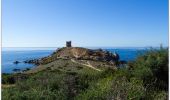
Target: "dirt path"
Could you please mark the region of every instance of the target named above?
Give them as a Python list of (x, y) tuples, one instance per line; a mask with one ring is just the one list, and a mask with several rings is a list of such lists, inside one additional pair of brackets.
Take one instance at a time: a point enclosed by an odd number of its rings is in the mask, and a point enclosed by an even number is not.
[(96, 68), (91, 65), (89, 61), (88, 60), (87, 64), (83, 64), (78, 62), (73, 59), (71, 59), (72, 62), (86, 66), (98, 71), (102, 71), (101, 70)]
[(2, 84), (1, 86), (2, 88), (6, 88), (15, 87), (15, 84)]

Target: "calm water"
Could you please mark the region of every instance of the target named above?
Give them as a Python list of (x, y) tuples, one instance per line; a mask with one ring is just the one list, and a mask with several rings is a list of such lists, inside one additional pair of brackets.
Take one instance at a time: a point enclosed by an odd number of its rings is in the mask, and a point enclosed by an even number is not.
[[(41, 49), (43, 50), (39, 49), (38, 50), (30, 49), (15, 49), (11, 48), (13, 49), (7, 48), (9, 49), (2, 49), (2, 73), (12, 73), (15, 68), (23, 70), (27, 68), (32, 68), (36, 66), (32, 64), (27, 64), (23, 63), (23, 61), (31, 59), (39, 58), (47, 56), (51, 54), (52, 54), (55, 49), (56, 48), (50, 49)], [(144, 52), (145, 49), (137, 49), (139, 48), (133, 49), (135, 48), (131, 49), (123, 48), (125, 49), (104, 49), (109, 51), (112, 52), (116, 52), (120, 55), (120, 59), (123, 60), (129, 61), (130, 60), (134, 60), (137, 56), (138, 55)], [(16, 60), (21, 62), (22, 63), (15, 64), (12, 62), (16, 61)]]

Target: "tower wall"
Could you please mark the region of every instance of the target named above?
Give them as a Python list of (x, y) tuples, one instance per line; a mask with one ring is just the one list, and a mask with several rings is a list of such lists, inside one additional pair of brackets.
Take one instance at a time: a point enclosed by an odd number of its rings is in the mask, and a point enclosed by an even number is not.
[(71, 45), (71, 41), (66, 41), (66, 47), (73, 47)]

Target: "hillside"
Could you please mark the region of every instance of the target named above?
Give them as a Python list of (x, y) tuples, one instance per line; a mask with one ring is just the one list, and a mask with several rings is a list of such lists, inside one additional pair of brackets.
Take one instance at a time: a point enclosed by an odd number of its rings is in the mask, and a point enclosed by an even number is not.
[(60, 59), (67, 59), (72, 60), (70, 59), (81, 60), (88, 60), (93, 61), (108, 62), (110, 64), (114, 64), (112, 65), (117, 64), (115, 63), (119, 61), (119, 55), (115, 53), (116, 54), (113, 54), (107, 51), (103, 51), (102, 49), (94, 50), (84, 48), (80, 47), (65, 47), (58, 49), (52, 54), (47, 57), (46, 57), (39, 59), (25, 61), (25, 63), (33, 63), (38, 65), (42, 65), (47, 64)]
[[(167, 100), (168, 94), (168, 49), (154, 50), (149, 51), (145, 54), (140, 56), (132, 62), (128, 62), (123, 68), (118, 68), (116, 67), (108, 61), (93, 60), (77, 59), (75, 57), (72, 53), (64, 54), (67, 56), (71, 56), (71, 58), (62, 58), (63, 54), (61, 53), (65, 51), (71, 51), (71, 47), (57, 52), (46, 58), (56, 57), (56, 55), (61, 58), (56, 58), (56, 59), (45, 64), (39, 64), (36, 68), (23, 73), (11, 74), (2, 74), (2, 99), (5, 100), (12, 100), (10, 99), (17, 100), (49, 100)], [(82, 49), (77, 52), (85, 52), (86, 49)], [(87, 55), (88, 49), (85, 54)]]

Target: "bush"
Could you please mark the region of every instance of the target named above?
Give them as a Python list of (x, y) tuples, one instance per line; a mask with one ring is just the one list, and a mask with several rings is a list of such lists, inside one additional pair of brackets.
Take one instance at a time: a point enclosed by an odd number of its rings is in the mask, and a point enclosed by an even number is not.
[[(138, 57), (135, 62), (131, 63), (132, 71), (132, 76), (137, 78), (143, 81), (144, 82), (143, 84), (145, 87), (146, 91), (146, 95), (147, 99), (149, 96), (150, 98), (155, 97), (156, 99), (156, 95), (153, 94), (161, 95), (160, 94), (165, 96), (162, 97), (167, 97), (163, 94), (168, 91), (168, 49), (163, 49), (155, 50), (153, 49), (147, 52), (147, 53), (143, 55)], [(151, 96), (149, 92), (153, 93), (152, 94)]]
[(2, 84), (14, 84), (15, 82), (14, 76), (10, 74), (2, 74)]
[[(55, 69), (57, 70), (46, 70), (30, 75), (29, 77), (22, 74), (18, 75), (12, 75), (6, 74), (2, 75), (2, 84), (14, 84), (15, 82), (15, 87), (5, 88), (2, 92), (2, 99), (5, 100), (33, 100), (31, 99), (38, 100), (66, 100), (70, 99), (83, 100), (128, 100), (126, 99), (133, 100), (142, 100), (140, 99), (148, 100), (163, 99), (163, 100), (167, 99), (168, 91), (168, 49), (161, 49), (159, 50), (151, 50), (144, 54), (140, 56), (134, 61), (128, 63), (127, 67), (122, 68), (115, 70), (109, 68), (105, 68), (105, 70), (100, 72), (84, 67), (80, 70), (69, 71), (62, 69), (64, 70)], [(12, 80), (17, 78), (18, 81)]]

